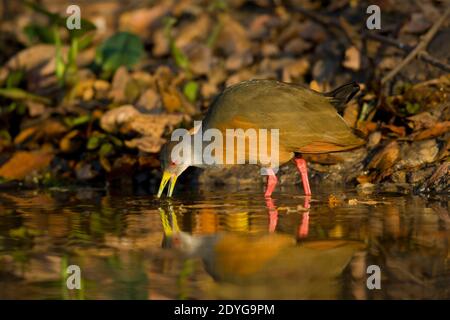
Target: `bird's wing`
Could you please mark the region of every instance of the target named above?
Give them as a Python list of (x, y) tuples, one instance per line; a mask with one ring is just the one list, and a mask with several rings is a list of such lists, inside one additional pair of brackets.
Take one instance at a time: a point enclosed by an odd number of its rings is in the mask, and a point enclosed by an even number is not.
[(251, 128), (278, 129), (280, 134), (280, 143), (285, 149), (293, 152), (314, 153), (321, 153), (339, 151), (353, 148), (364, 143), (362, 139), (354, 135), (351, 129), (336, 111), (327, 98), (317, 93), (299, 86), (294, 86), (278, 83), (275, 85), (249, 85), (226, 91), (218, 97), (205, 118), (206, 128), (216, 128), (220, 130), (241, 128), (245, 130)]

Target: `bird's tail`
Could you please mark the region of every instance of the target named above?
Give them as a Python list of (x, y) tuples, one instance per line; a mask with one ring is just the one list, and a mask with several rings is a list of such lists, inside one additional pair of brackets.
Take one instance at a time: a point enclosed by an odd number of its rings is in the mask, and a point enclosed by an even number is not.
[(341, 86), (330, 92), (326, 93), (324, 93), (325, 96), (330, 98), (330, 101), (335, 107), (338, 111), (341, 111), (350, 100), (354, 97), (356, 93), (358, 93), (360, 89), (359, 85), (355, 82), (352, 82)]

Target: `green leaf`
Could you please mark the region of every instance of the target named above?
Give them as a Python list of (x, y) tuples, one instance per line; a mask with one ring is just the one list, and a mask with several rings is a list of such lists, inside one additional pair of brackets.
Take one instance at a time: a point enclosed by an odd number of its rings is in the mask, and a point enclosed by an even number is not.
[(64, 82), (64, 77), (66, 69), (65, 63), (64, 63), (62, 55), (62, 46), (60, 37), (58, 29), (56, 27), (53, 29), (54, 33), (54, 38), (56, 49), (56, 54), (55, 52), (56, 58), (56, 67), (55, 72), (56, 76), (60, 83), (61, 84), (65, 83)]
[(84, 124), (90, 121), (91, 118), (90, 115), (84, 115), (74, 118), (65, 118), (64, 120), (67, 125), (71, 127), (79, 126), (80, 125)]
[(420, 109), (420, 104), (416, 103), (406, 102), (406, 111), (410, 114), (416, 114)]
[(24, 71), (20, 70), (14, 70), (10, 72), (6, 80), (6, 88), (19, 87), (19, 85), (21, 82), (25, 74)]
[(24, 28), (24, 32), (28, 38), (31, 42), (35, 42), (34, 41), (42, 43), (53, 44), (54, 42), (53, 32), (51, 27), (47, 26), (42, 26), (32, 23), (31, 23)]
[[(80, 38), (90, 31), (96, 30), (96, 26), (91, 21), (81, 18), (80, 21), (80, 29), (74, 29), (68, 30), (70, 39)], [(66, 19), (68, 18), (63, 18), (64, 20), (64, 27), (66, 27)]]
[(22, 89), (18, 88), (0, 88), (0, 96), (2, 96), (8, 98), (12, 100), (30, 100), (38, 102), (45, 104), (50, 104), (50, 99), (40, 96), (29, 93), (26, 91)]
[(188, 81), (185, 85), (183, 89), (184, 94), (188, 99), (191, 102), (195, 102), (197, 98), (198, 88), (198, 84), (194, 81)]
[(102, 139), (98, 136), (93, 136), (89, 138), (87, 145), (87, 149), (89, 150), (93, 150), (99, 147), (101, 140)]
[(123, 146), (123, 142), (118, 138), (114, 136), (110, 135), (108, 137), (111, 142), (117, 147), (121, 147)]
[(121, 66), (130, 67), (134, 65), (140, 60), (144, 53), (144, 47), (142, 42), (138, 36), (128, 32), (119, 32), (114, 35), (105, 41), (97, 50), (96, 63), (102, 66), (103, 71), (114, 71)]
[(183, 70), (187, 70), (189, 67), (189, 60), (187, 56), (176, 46), (174, 42), (173, 42), (171, 46), (171, 52), (177, 66), (183, 69)]
[(12, 141), (12, 140), (11, 136), (7, 130), (3, 129), (4, 130), (0, 130), (0, 139), (5, 140), (6, 140), (7, 143), (11, 143)]
[(103, 143), (99, 151), (99, 155), (104, 157), (110, 155), (114, 150), (113, 145), (110, 143)]

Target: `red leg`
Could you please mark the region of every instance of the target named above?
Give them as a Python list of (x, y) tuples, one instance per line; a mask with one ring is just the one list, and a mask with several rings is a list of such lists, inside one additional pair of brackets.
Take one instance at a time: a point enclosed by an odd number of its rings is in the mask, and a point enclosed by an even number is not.
[(303, 218), (298, 230), (298, 234), (299, 238), (304, 238), (308, 236), (309, 230), (309, 214), (310, 202), (309, 204), (311, 197), (309, 196), (307, 196), (305, 197), (304, 208), (309, 210), (303, 213)]
[(270, 197), (266, 197), (266, 205), (269, 211), (269, 232), (274, 232), (276, 229), (278, 217), (278, 213), (277, 209), (274, 204), (273, 199)]
[(265, 197), (270, 197), (278, 181), (278, 180), (273, 170), (273, 169), (269, 168), (271, 169), (267, 169), (268, 174), (266, 191), (265, 193)]
[(302, 158), (295, 158), (294, 161), (297, 167), (297, 168), (301, 175), (303, 187), (304, 189), (305, 195), (309, 196), (311, 193), (307, 172), (307, 168), (306, 161)]

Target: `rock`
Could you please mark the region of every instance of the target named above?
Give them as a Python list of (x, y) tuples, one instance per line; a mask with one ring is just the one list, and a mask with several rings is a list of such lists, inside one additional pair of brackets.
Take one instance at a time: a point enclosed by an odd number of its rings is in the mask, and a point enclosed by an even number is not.
[(92, 167), (94, 166), (90, 163), (79, 162), (76, 166), (75, 171), (77, 179), (82, 181), (91, 180), (98, 176), (99, 172)]
[(408, 182), (414, 185), (425, 181), (429, 178), (430, 178), (433, 173), (435, 170), (435, 168), (431, 167), (427, 167), (429, 168), (425, 168), (418, 170), (411, 171), (408, 176)]
[(414, 168), (426, 163), (430, 163), (434, 161), (439, 151), (436, 141), (433, 139), (422, 141), (413, 142), (410, 146), (403, 149), (403, 155), (401, 156), (402, 160), (398, 164), (399, 167)]
[(356, 189), (358, 193), (366, 195), (369, 195), (375, 192), (376, 188), (376, 185), (371, 183), (364, 183), (357, 185)]
[(371, 149), (372, 148), (373, 148), (379, 144), (381, 140), (382, 136), (381, 132), (379, 131), (375, 131), (369, 135), (368, 140), (367, 147)]
[(412, 191), (412, 187), (410, 184), (404, 183), (406, 184), (398, 183), (386, 183), (379, 184), (379, 188), (380, 192), (389, 193), (408, 194)]
[(419, 193), (427, 192), (444, 193), (449, 193), (450, 177), (449, 169), (450, 167), (450, 162), (446, 161), (437, 167), (431, 177), (416, 187), (415, 191)]

